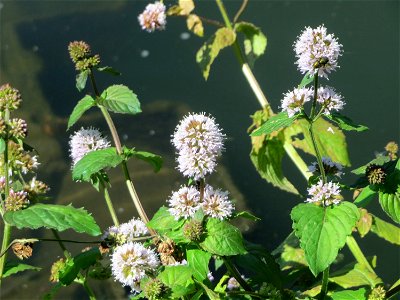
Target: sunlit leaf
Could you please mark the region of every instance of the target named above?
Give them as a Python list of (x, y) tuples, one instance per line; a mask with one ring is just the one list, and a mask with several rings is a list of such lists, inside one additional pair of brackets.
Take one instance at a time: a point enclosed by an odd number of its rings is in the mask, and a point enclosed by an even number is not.
[(367, 300), (368, 296), (368, 290), (365, 288), (360, 288), (362, 289), (354, 290), (347, 290), (335, 292), (331, 295), (332, 300)]
[(338, 205), (329, 206), (325, 208), (311, 203), (297, 205), (292, 209), (291, 216), (296, 236), (300, 239), (300, 246), (305, 252), (307, 262), (311, 271), (315, 276), (327, 268), (335, 259), (339, 251), (344, 245), (346, 241), (346, 237), (351, 234), (352, 230), (360, 216), (358, 209), (355, 205), (349, 202), (343, 202)]
[(204, 33), (204, 28), (201, 20), (198, 16), (194, 14), (190, 14), (187, 18), (186, 23), (187, 21), (187, 28), (195, 34), (200, 37), (203, 37)]
[(79, 233), (86, 233), (93, 236), (101, 235), (101, 231), (94, 219), (87, 211), (82, 208), (77, 209), (68, 204), (68, 206), (62, 205), (45, 204), (37, 203), (23, 210), (15, 211), (9, 211), (3, 216), (7, 223), (20, 229), (25, 228), (37, 229), (38, 228), (43, 227), (59, 231), (63, 231), (67, 229), (72, 229)]
[(179, 0), (179, 7), (181, 8), (180, 13), (182, 15), (188, 15), (194, 10), (195, 6), (193, 0)]
[(163, 163), (162, 157), (158, 155), (149, 152), (143, 151), (137, 151), (134, 149), (129, 149), (124, 147), (123, 152), (127, 157), (134, 157), (136, 158), (144, 161), (151, 164), (154, 168), (154, 172), (158, 172), (161, 168)]
[(5, 149), (5, 140), (2, 138), (0, 138), (0, 154), (4, 153)]
[(187, 250), (186, 255), (188, 263), (188, 264), (192, 269), (193, 276), (198, 280), (202, 282), (202, 281), (206, 279), (209, 272), (209, 270), (208, 266), (211, 256), (211, 254), (202, 250), (196, 249), (190, 249), (192, 250)]
[(121, 75), (121, 73), (113, 68), (108, 66), (104, 66), (106, 67), (98, 67), (97, 69), (98, 71), (108, 73), (112, 75), (117, 76)]
[(311, 77), (309, 71), (303, 78), (301, 82), (298, 87), (298, 88), (302, 88), (306, 86), (312, 82), (314, 81), (314, 75), (311, 75)]
[(34, 271), (39, 271), (42, 269), (41, 268), (13, 261), (14, 262), (11, 262), (7, 261), (4, 268), (3, 278), (10, 276), (17, 273), (29, 270)]
[(166, 266), (164, 270), (158, 275), (158, 279), (171, 289), (173, 299), (178, 299), (183, 296), (193, 291), (194, 289), (194, 282), (192, 279), (193, 272), (191, 268), (187, 265), (180, 265), (176, 266)]
[(379, 204), (380, 202), (382, 208), (392, 220), (396, 222), (396, 223), (400, 223), (400, 185), (398, 189), (395, 194), (380, 192), (379, 195)]
[(76, 88), (79, 90), (77, 91), (81, 91), (85, 88), (88, 76), (90, 71), (88, 70), (84, 70), (86, 71), (81, 71), (76, 77)]
[(136, 114), (141, 112), (140, 103), (136, 95), (127, 87), (123, 85), (113, 85), (104, 90), (101, 96), (98, 100), (99, 104), (105, 107), (112, 112), (119, 113)]
[(183, 219), (179, 220), (175, 220), (174, 216), (172, 216), (168, 210), (168, 208), (164, 206), (162, 206), (155, 214), (151, 220), (147, 223), (147, 226), (157, 231), (159, 231), (163, 232), (168, 230), (172, 230), (180, 228), (183, 225), (184, 221)]
[(357, 221), (356, 226), (357, 229), (361, 237), (363, 237), (370, 231), (372, 224), (372, 215), (365, 209), (360, 209), (361, 216), (359, 220)]
[(356, 198), (354, 201), (354, 205), (355, 204), (359, 207), (365, 207), (374, 199), (377, 194), (377, 192), (373, 190), (368, 186), (367, 186), (363, 188), (361, 192)]
[(87, 95), (84, 98), (79, 101), (73, 110), (70, 116), (68, 121), (67, 130), (76, 123), (85, 112), (92, 107), (95, 106), (95, 101), (91, 96)]
[(300, 114), (295, 115), (291, 117), (288, 117), (287, 112), (283, 111), (278, 114), (271, 117), (262, 125), (257, 129), (252, 132), (251, 135), (252, 136), (268, 135), (283, 128), (290, 126), (296, 119), (300, 117)]
[(351, 268), (347, 268), (343, 271), (336, 272), (335, 274), (331, 274), (329, 280), (335, 283), (344, 288), (358, 287), (363, 286), (369, 286), (372, 288), (379, 284), (383, 283), (381, 279), (373, 272), (370, 271), (363, 265), (357, 263)]
[(342, 129), (348, 131), (355, 131), (359, 132), (363, 131), (368, 130), (368, 127), (354, 123), (351, 119), (341, 114), (336, 112), (332, 112), (332, 113), (325, 116), (334, 122)]
[(373, 222), (371, 227), (371, 231), (378, 235), (380, 237), (391, 243), (398, 245), (400, 245), (400, 228), (377, 217), (373, 215)]

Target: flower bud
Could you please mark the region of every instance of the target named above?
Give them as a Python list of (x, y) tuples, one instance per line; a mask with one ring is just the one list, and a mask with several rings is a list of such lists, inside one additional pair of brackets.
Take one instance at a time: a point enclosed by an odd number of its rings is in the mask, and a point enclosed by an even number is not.
[(53, 263), (52, 267), (51, 268), (51, 272), (50, 279), (49, 277), (50, 282), (58, 282), (59, 280), (59, 271), (63, 270), (66, 265), (64, 258), (60, 258), (60, 259)]
[(398, 145), (398, 144), (393, 141), (391, 141), (385, 146), (385, 150), (388, 152), (388, 156), (393, 160), (397, 159)]
[(166, 287), (160, 280), (156, 279), (152, 279), (147, 282), (146, 283), (143, 289), (143, 290), (145, 297), (151, 300), (161, 299), (162, 294), (164, 294), (166, 290)]
[(27, 128), (27, 124), (25, 120), (17, 118), (13, 118), (15, 119), (10, 120), (9, 125), (10, 126), (9, 133), (14, 137), (18, 139), (22, 139), (26, 137), (28, 132)]
[(29, 200), (27, 197), (27, 193), (24, 191), (20, 191), (16, 192), (12, 189), (10, 189), (9, 194), (5, 201), (5, 205), (6, 211), (16, 211), (21, 210), (29, 205)]
[(76, 63), (80, 60), (85, 58), (89, 56), (91, 52), (90, 47), (86, 42), (82, 41), (73, 41), (75, 42), (70, 42), (68, 49), (70, 56), (73, 62)]
[(372, 290), (368, 297), (368, 300), (382, 300), (386, 299), (386, 292), (383, 286), (379, 286), (372, 289)]
[(192, 241), (199, 241), (203, 232), (203, 228), (202, 223), (196, 220), (193, 220), (189, 222), (185, 224), (185, 225), (183, 228), (183, 233), (185, 237)]
[(14, 110), (17, 109), (22, 101), (21, 96), (18, 90), (14, 88), (12, 88), (9, 84), (5, 84), (1, 86), (0, 87), (0, 111), (2, 111), (6, 109), (10, 110)]

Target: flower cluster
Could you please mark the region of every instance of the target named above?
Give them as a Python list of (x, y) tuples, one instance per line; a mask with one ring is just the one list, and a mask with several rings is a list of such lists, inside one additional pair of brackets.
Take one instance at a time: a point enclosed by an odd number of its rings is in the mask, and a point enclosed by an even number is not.
[(216, 161), (223, 149), (223, 144), (225, 136), (221, 131), (213, 118), (205, 115), (205, 113), (199, 114), (190, 114), (187, 116), (178, 124), (172, 137), (172, 142), (178, 152), (178, 170), (186, 176), (198, 180), (213, 172), (216, 166)]
[(8, 84), (3, 84), (5, 85), (0, 86), (0, 110), (2, 111), (6, 109), (11, 110), (13, 110), (18, 109), (22, 101), (20, 92), (16, 89), (12, 87)]
[(118, 226), (110, 226), (103, 236), (103, 239), (112, 244), (120, 245), (124, 244), (128, 242), (134, 242), (136, 238), (150, 234), (144, 222), (139, 219), (132, 218), (129, 222), (123, 223)]
[(100, 57), (98, 54), (92, 55), (91, 52), (90, 47), (86, 42), (82, 41), (74, 41), (69, 44), (68, 48), (71, 59), (75, 64), (75, 66), (76, 70), (81, 71), (86, 71), (90, 69), (99, 65), (100, 63)]
[(320, 204), (324, 206), (328, 206), (333, 204), (337, 204), (341, 203), (340, 188), (339, 184), (332, 182), (325, 183), (320, 179), (317, 184), (312, 185), (308, 190), (309, 198), (307, 198), (306, 202)]
[(297, 59), (296, 64), (303, 75), (308, 72), (311, 74), (317, 73), (318, 76), (327, 78), (329, 73), (337, 68), (338, 68), (337, 61), (342, 52), (341, 45), (335, 37), (334, 34), (328, 34), (326, 28), (322, 25), (313, 30), (311, 27), (306, 27), (294, 44), (294, 48)]
[(76, 131), (72, 136), (71, 134), (69, 143), (70, 147), (70, 156), (72, 159), (72, 167), (84, 156), (88, 153), (92, 151), (103, 149), (110, 147), (110, 142), (104, 137), (102, 135), (99, 130), (95, 129), (91, 127), (87, 129), (82, 128), (78, 131)]
[(138, 20), (142, 29), (152, 33), (156, 30), (164, 30), (166, 25), (166, 9), (165, 5), (161, 2), (157, 1), (158, 2), (152, 3), (147, 5), (144, 11), (138, 16)]

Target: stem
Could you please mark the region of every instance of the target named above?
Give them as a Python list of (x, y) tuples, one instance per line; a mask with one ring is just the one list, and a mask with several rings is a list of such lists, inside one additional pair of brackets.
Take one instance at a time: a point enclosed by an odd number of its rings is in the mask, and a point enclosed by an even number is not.
[(313, 127), (313, 123), (314, 122), (310, 121), (309, 126), (309, 131), (314, 149), (319, 168), (323, 182), (324, 183), (326, 183), (326, 176), (322, 161), (321, 155), (318, 148), (314, 134)]
[(374, 270), (364, 255), (356, 241), (353, 236), (352, 237), (351, 235), (347, 237), (346, 243), (349, 249), (352, 253), (355, 258), (356, 258), (357, 262), (366, 267), (370, 272), (375, 273)]
[(9, 243), (11, 236), (11, 226), (5, 222), (4, 223), (3, 236), (2, 245), (0, 253), (2, 253), (2, 255), (0, 258), (0, 291), (1, 289), (1, 281), (3, 276), (6, 258), (7, 254), (6, 252), (9, 247)]
[(52, 232), (55, 237), (57, 242), (58, 242), (60, 246), (63, 251), (63, 252), (67, 251), (67, 250), (57, 231), (53, 229), (51, 229)]
[(241, 276), (240, 274), (236, 268), (228, 257), (224, 257), (223, 260), (226, 267), (231, 275), (235, 278), (245, 291), (249, 292), (253, 292), (250, 286)]
[(109, 195), (108, 189), (106, 184), (102, 178), (101, 179), (101, 175), (100, 174), (99, 178), (104, 191), (104, 198), (105, 198), (108, 209), (111, 216), (114, 224), (115, 226), (119, 226), (119, 221), (116, 214), (113, 204)]
[(233, 23), (236, 23), (239, 18), (244, 11), (247, 5), (249, 0), (243, 0), (243, 1), (233, 20)]
[(93, 291), (88, 284), (86, 279), (83, 279), (82, 282), (82, 284), (89, 297), (90, 300), (96, 300), (96, 297)]
[(396, 283), (392, 285), (392, 286), (386, 293), (386, 298), (389, 299), (395, 295), (400, 292), (400, 278)]
[(322, 300), (324, 299), (327, 293), (329, 274), (329, 265), (323, 272), (322, 284), (321, 288), (321, 292), (319, 296), (319, 299)]

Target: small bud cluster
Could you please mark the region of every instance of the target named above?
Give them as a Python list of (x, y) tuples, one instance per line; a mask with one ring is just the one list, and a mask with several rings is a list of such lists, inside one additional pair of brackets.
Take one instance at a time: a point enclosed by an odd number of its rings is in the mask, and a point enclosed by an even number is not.
[(160, 280), (156, 279), (152, 279), (147, 282), (146, 283), (143, 289), (144, 296), (148, 299), (150, 300), (154, 300), (161, 299), (163, 294), (165, 294), (167, 288)]
[(386, 177), (386, 173), (385, 169), (381, 166), (374, 164), (370, 164), (366, 169), (366, 176), (370, 184), (383, 184), (385, 181)]
[(100, 64), (100, 57), (98, 54), (92, 55), (91, 52), (90, 47), (86, 42), (82, 41), (74, 41), (69, 44), (68, 48), (71, 59), (75, 64), (75, 67), (77, 71), (85, 71), (97, 66)]
[(11, 190), (10, 188), (8, 197), (5, 200), (5, 207), (6, 211), (17, 211), (25, 208), (30, 204), (29, 200), (25, 191), (19, 191), (15, 192), (12, 188)]
[(373, 288), (371, 292), (368, 296), (368, 300), (382, 300), (386, 299), (386, 292), (383, 286), (378, 286), (374, 288)]
[(0, 111), (8, 110), (10, 111), (18, 109), (22, 100), (20, 92), (17, 89), (13, 88), (8, 84), (3, 84), (5, 85), (0, 86)]
[(397, 159), (397, 153), (399, 149), (398, 148), (398, 144), (396, 142), (392, 141), (385, 146), (385, 150), (386, 150), (389, 157), (393, 160)]

